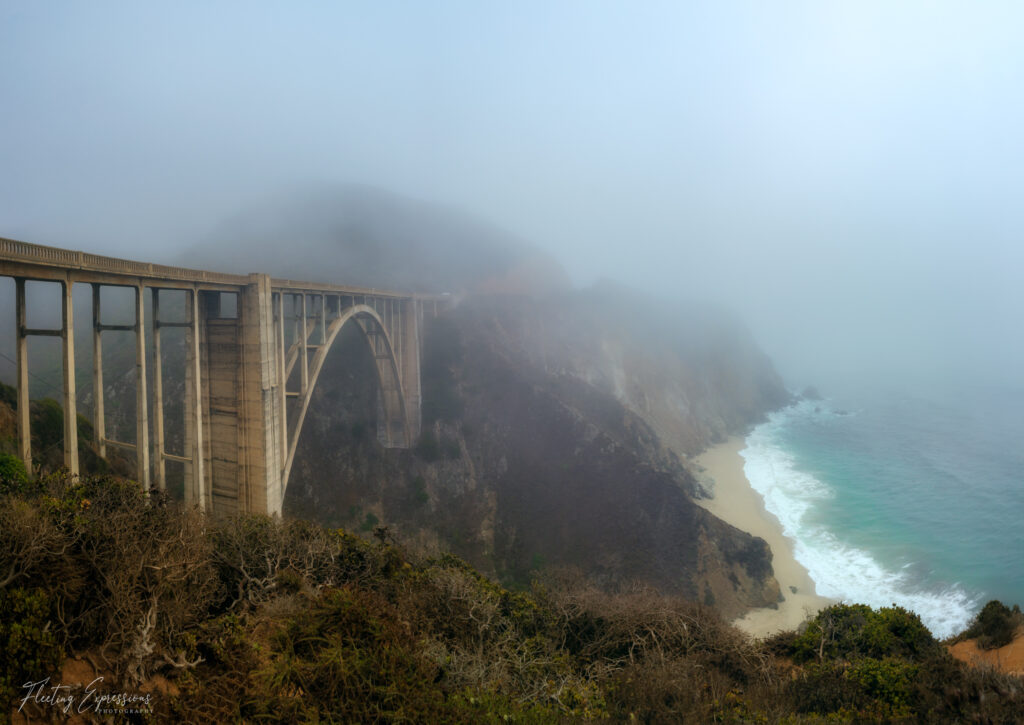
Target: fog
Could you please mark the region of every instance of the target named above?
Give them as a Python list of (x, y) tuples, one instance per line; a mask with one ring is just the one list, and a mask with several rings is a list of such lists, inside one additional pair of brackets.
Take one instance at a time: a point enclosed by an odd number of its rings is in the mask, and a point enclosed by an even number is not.
[(856, 2), (554, 3), (247, 3), (3, 3), (0, 13), (0, 236), (135, 258), (166, 260), (204, 239), (226, 218), (305, 186), (359, 183), (466, 211), (553, 253), (579, 286), (609, 277), (669, 298), (714, 300), (735, 308), (792, 385), (859, 378), (991, 379), (1023, 386), (1024, 249), (1018, 239), (1022, 221), (1024, 12), (1017, 3)]

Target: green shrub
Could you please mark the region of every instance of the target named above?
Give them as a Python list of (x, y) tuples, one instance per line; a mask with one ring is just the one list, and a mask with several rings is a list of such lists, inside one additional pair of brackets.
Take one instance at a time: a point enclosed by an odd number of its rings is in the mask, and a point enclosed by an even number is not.
[(939, 652), (940, 646), (916, 614), (898, 606), (874, 610), (863, 604), (837, 604), (822, 610), (800, 635), (791, 643), (796, 662), (845, 660), (849, 661), (861, 657), (906, 657), (918, 661)]
[(786, 692), (798, 712), (823, 714), (856, 711), (869, 704), (863, 689), (854, 681), (846, 677), (845, 667), (840, 663), (827, 662), (821, 664), (813, 663), (806, 666), (800, 676), (788, 684)]
[(49, 627), (50, 611), (50, 601), (46, 593), (39, 589), (14, 589), (0, 589), (0, 707), (5, 716), (9, 713), (14, 699), (28, 693), (23, 687), (26, 683), (41, 681), (58, 668), (63, 658), (63, 652), (54, 633)]
[(448, 720), (443, 693), (436, 687), (437, 669), (419, 654), (417, 644), (391, 605), (380, 596), (368, 591), (338, 589), (328, 591), (313, 604), (298, 611), (278, 626), (271, 638), (270, 661), (253, 677), (258, 689), (245, 714), (250, 720), (365, 722), (405, 721), (410, 722), (437, 722)]
[(45, 490), (36, 500), (19, 502), (23, 509), (0, 510), (14, 525), (22, 518), (35, 526), (18, 526), (9, 534), (5, 531), (0, 538), (10, 537), (9, 546), (32, 555), (33, 568), (24, 570), (23, 577), (47, 589), (61, 618), (61, 640), (77, 651), (96, 648), (115, 671), (132, 683), (142, 682), (156, 662), (162, 662), (160, 646), (172, 657), (178, 640), (190, 628), (209, 616), (208, 609), (219, 585), (209, 557), (210, 541), (203, 532), (204, 523), (197, 514), (181, 514), (146, 495), (137, 483), (125, 480), (55, 475), (42, 479)]
[(1022, 618), (1018, 609), (1016, 613), (997, 600), (991, 600), (982, 609), (964, 634), (968, 638), (976, 638), (979, 646), (983, 649), (991, 649), (1008, 645), (1013, 639), (1014, 631)]
[(847, 676), (855, 682), (869, 698), (890, 708), (892, 714), (907, 714), (912, 697), (914, 684), (918, 676), (919, 667), (902, 660), (891, 658), (879, 659), (863, 658), (850, 665)]
[(0, 453), (0, 493), (25, 492), (29, 478), (23, 463), (17, 456), (5, 453)]
[(795, 653), (795, 644), (800, 635), (794, 631), (781, 631), (768, 637), (763, 640), (763, 646), (766, 652), (777, 657), (792, 657)]

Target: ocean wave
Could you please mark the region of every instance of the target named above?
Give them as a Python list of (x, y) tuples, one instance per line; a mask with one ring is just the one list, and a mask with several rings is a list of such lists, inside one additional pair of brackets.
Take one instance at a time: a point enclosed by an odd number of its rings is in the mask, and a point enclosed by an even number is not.
[(895, 604), (916, 612), (936, 637), (945, 638), (966, 628), (979, 604), (958, 585), (936, 589), (929, 589), (916, 584), (910, 576), (913, 567), (908, 565), (894, 571), (883, 566), (867, 551), (844, 543), (836, 534), (813, 520), (814, 508), (834, 495), (827, 483), (797, 467), (793, 456), (781, 445), (780, 436), (786, 426), (797, 420), (813, 416), (819, 419), (836, 415), (819, 401), (805, 401), (775, 413), (751, 432), (741, 453), (745, 461), (744, 471), (752, 487), (762, 496), (766, 509), (780, 521), (785, 535), (793, 541), (796, 559), (807, 569), (820, 595), (847, 602), (863, 603), (877, 608)]

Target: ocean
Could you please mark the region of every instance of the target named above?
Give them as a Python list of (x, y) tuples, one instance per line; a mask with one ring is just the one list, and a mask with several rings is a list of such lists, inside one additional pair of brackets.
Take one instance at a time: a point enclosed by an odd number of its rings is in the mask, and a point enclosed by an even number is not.
[(974, 384), (928, 387), (924, 385), (830, 391), (822, 401), (805, 400), (773, 414), (748, 435), (743, 455), (745, 475), (795, 544), (796, 559), (807, 569), (820, 595), (880, 607), (896, 604), (917, 612), (936, 637), (944, 638), (963, 630), (984, 603), (991, 599), (1024, 606), (1024, 391)]

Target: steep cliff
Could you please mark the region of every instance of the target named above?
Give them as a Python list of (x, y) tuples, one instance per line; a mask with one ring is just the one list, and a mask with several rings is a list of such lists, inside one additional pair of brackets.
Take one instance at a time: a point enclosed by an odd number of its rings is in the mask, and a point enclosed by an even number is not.
[[(372, 378), (371, 362), (355, 332), (330, 357), (303, 433), (285, 511), (366, 530), (379, 523), (430, 546), (452, 550), (507, 582), (524, 582), (539, 569), (572, 566), (609, 589), (640, 582), (711, 604), (729, 616), (779, 599), (766, 543), (721, 521), (692, 502), (699, 490), (681, 455), (699, 450), (709, 441), (738, 430), (787, 397), (769, 365), (740, 332), (709, 321), (707, 335), (695, 340), (694, 331), (670, 326), (671, 315), (636, 323), (650, 313), (650, 304), (607, 285), (601, 289), (537, 299), (522, 297), (474, 297), (428, 324), (424, 357), (424, 433), (414, 452), (381, 452), (370, 434), (375, 400), (363, 382)], [(687, 340), (691, 360), (680, 357), (680, 340)], [(669, 431), (675, 445), (665, 446), (659, 427)], [(626, 304), (636, 304), (633, 313), (611, 314)], [(648, 338), (660, 328), (661, 339)]]

